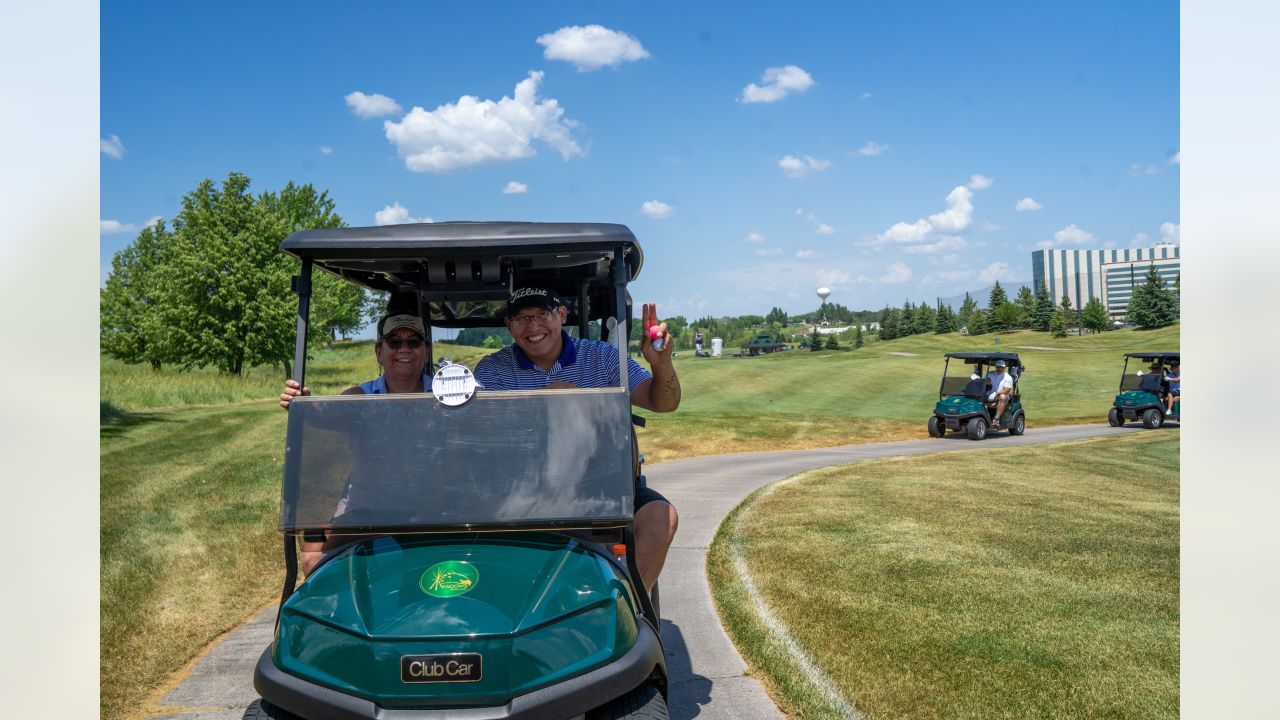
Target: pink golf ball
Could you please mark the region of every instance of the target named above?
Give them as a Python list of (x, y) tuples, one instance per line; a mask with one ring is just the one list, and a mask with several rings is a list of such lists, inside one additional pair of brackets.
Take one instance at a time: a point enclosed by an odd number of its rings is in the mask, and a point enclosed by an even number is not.
[(657, 339), (661, 331), (658, 326), (652, 326), (648, 329), (648, 333), (651, 340)]

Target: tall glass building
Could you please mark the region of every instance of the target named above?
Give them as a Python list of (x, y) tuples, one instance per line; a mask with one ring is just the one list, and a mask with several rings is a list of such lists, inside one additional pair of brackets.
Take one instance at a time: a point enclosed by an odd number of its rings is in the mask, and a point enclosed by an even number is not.
[(1070, 298), (1074, 308), (1080, 309), (1092, 298), (1100, 299), (1112, 317), (1124, 317), (1133, 289), (1144, 281), (1149, 266), (1154, 265), (1168, 286), (1172, 288), (1180, 272), (1180, 247), (1170, 244), (1160, 244), (1153, 247), (1099, 250), (1040, 250), (1032, 252), (1033, 280), (1035, 292), (1046, 286), (1056, 305), (1064, 295)]

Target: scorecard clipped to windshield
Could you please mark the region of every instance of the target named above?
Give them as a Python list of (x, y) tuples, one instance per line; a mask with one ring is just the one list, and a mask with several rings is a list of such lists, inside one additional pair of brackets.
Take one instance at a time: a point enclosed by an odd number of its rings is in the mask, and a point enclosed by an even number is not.
[(459, 407), (447, 407), (428, 394), (364, 395), (295, 398), (289, 411), (280, 525), (283, 531), (322, 529), (334, 532), (531, 529), (608, 527), (629, 524), (634, 511), (629, 397), (622, 388), (481, 393)]

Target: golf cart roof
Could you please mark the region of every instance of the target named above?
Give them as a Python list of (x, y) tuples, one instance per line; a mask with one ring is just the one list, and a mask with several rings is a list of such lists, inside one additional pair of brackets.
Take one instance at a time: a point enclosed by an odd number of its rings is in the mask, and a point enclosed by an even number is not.
[(602, 223), (482, 222), (441, 222), (365, 227), (311, 229), (294, 233), (282, 242), (281, 250), (300, 259), (308, 259), (321, 269), (372, 290), (395, 293), (415, 292), (428, 308), (430, 324), (442, 327), (472, 327), (501, 325), (502, 304), (514, 287), (526, 286), (546, 287), (570, 307), (570, 323), (578, 316), (578, 298), (585, 292), (591, 320), (608, 316), (613, 305), (615, 255), (621, 255), (626, 283), (637, 279), (643, 262), (643, 252), (633, 233), (625, 225)]
[(1127, 353), (1123, 356), (1127, 358), (1135, 358), (1143, 360), (1166, 360), (1179, 361), (1180, 357), (1180, 352), (1138, 352), (1134, 353)]
[(987, 362), (993, 362), (997, 360), (1004, 360), (1011, 365), (1020, 367), (1021, 363), (1019, 357), (1016, 353), (1003, 353), (963, 352), (960, 353), (947, 353), (944, 357), (960, 359), (968, 363)]

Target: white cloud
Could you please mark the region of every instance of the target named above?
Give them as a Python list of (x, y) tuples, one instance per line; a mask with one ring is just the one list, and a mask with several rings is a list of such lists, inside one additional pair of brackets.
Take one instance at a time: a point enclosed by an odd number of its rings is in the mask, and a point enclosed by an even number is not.
[(985, 231), (990, 232), (994, 232), (1002, 230), (1003, 226), (993, 222), (989, 221), (984, 221), (982, 228)]
[(320, 146), (319, 151), (323, 154), (328, 155), (332, 154), (333, 150), (330, 146)]
[(992, 283), (1002, 280), (1008, 282), (1016, 282), (1016, 278), (1010, 270), (1008, 263), (1002, 262), (996, 262), (989, 265), (979, 273), (979, 280), (984, 283)]
[(972, 221), (973, 206), (971, 201), (973, 194), (969, 188), (962, 186), (958, 186), (951, 191), (946, 198), (948, 209), (942, 212), (929, 216), (929, 221), (935, 229), (953, 232), (957, 232), (966, 228)]
[(651, 218), (658, 219), (663, 219), (672, 215), (675, 208), (661, 201), (651, 200), (643, 203), (641, 210), (644, 214)]
[(516, 181), (509, 181), (502, 191), (503, 194), (517, 194), (526, 193), (528, 189), (527, 184)]
[(552, 33), (539, 36), (535, 41), (544, 47), (544, 58), (551, 60), (562, 60), (572, 63), (581, 72), (594, 71), (606, 66), (616, 67), (625, 61), (634, 61), (651, 57), (638, 40), (629, 34), (594, 25), (563, 27)]
[(379, 226), (415, 223), (430, 223), (434, 222), (432, 218), (428, 217), (418, 218), (411, 217), (408, 210), (397, 202), (392, 205), (386, 206), (381, 210), (375, 213), (375, 224)]
[(1160, 227), (1161, 238), (1163, 242), (1178, 244), (1180, 243), (1180, 225), (1168, 222), (1164, 222)]
[(990, 188), (993, 184), (993, 180), (981, 174), (974, 174), (971, 177), (967, 187), (972, 190), (980, 190)]
[(560, 152), (564, 160), (583, 151), (570, 134), (579, 123), (563, 117), (564, 111), (555, 99), (538, 99), (537, 91), (543, 72), (530, 72), (527, 78), (516, 85), (513, 97), (503, 97), (499, 101), (481, 100), (472, 96), (462, 96), (457, 102), (443, 105), (430, 112), (416, 106), (398, 122), (384, 121), (386, 136), (395, 146), (410, 171), (440, 173), (490, 162), (509, 161), (536, 155), (531, 143), (538, 139)]
[(862, 93), (859, 97), (860, 100), (867, 100), (872, 98), (873, 96), (871, 92), (867, 91)]
[(826, 223), (819, 223), (819, 224), (816, 230), (816, 234), (828, 236), (836, 234), (836, 229)]
[(116, 220), (108, 219), (104, 220), (100, 219), (100, 234), (112, 234), (128, 232), (135, 232), (139, 229), (135, 225), (122, 223)]
[(1168, 160), (1168, 164), (1173, 165), (1180, 165), (1180, 151), (1173, 154)]
[(787, 155), (778, 162), (779, 166), (788, 177), (795, 178), (801, 178), (812, 172), (822, 171), (829, 166), (830, 160), (819, 160), (807, 155), (802, 159)]
[(1015, 211), (1019, 212), (1036, 211), (1042, 209), (1043, 206), (1031, 197), (1024, 197), (1017, 202), (1015, 206)]
[(768, 67), (762, 75), (762, 85), (748, 84), (743, 90), (739, 101), (743, 103), (774, 102), (782, 99), (792, 92), (804, 92), (814, 84), (812, 77), (804, 70), (794, 65), (789, 65), (782, 67)]
[(908, 245), (902, 248), (903, 252), (914, 254), (930, 254), (940, 252), (946, 252), (958, 250), (966, 247), (968, 243), (963, 237), (955, 236), (941, 236), (936, 242), (926, 244)]
[(750, 231), (744, 239), (745, 243), (756, 244), (762, 243), (766, 240), (765, 236), (757, 232)]
[(116, 159), (121, 159), (124, 155), (126, 151), (120, 139), (117, 135), (113, 134), (107, 139), (100, 139), (100, 149), (101, 153)]
[(889, 149), (889, 146), (876, 143), (873, 141), (868, 141), (863, 147), (851, 153), (851, 155), (870, 157), (877, 156), (882, 154)]
[(900, 261), (896, 261), (887, 267), (884, 275), (880, 278), (880, 282), (887, 284), (899, 284), (907, 282), (912, 276), (912, 270), (904, 263)]
[(779, 248), (759, 248), (754, 251), (756, 255), (764, 257), (780, 255), (783, 251)]
[(1134, 247), (1144, 247), (1149, 244), (1149, 237), (1146, 233), (1138, 232), (1130, 243)]
[(930, 223), (922, 219), (913, 224), (902, 222), (897, 223), (889, 228), (880, 238), (897, 243), (912, 243), (922, 241), (933, 229)]
[(817, 283), (822, 286), (838, 286), (850, 284), (852, 277), (850, 273), (843, 270), (825, 269), (817, 272), (816, 277)]
[(1093, 234), (1079, 228), (1074, 224), (1070, 224), (1069, 226), (1054, 233), (1053, 240), (1046, 240), (1038, 242), (1036, 246), (1042, 248), (1051, 248), (1056, 246), (1069, 245), (1081, 245), (1097, 241), (1097, 237)]
[(1128, 173), (1133, 176), (1146, 175), (1153, 175), (1159, 172), (1159, 168), (1153, 165), (1148, 165), (1144, 166), (1140, 163), (1133, 163), (1130, 167)]
[(919, 282), (923, 285), (930, 285), (942, 282), (954, 283), (969, 280), (973, 275), (973, 271), (968, 269), (961, 269), (959, 270), (941, 270), (930, 273), (922, 278)]
[(806, 249), (796, 251), (795, 256), (800, 259), (812, 258), (816, 256), (816, 252), (812, 250)]
[(369, 95), (359, 91), (355, 91), (345, 96), (346, 103), (359, 118), (370, 118), (401, 113), (402, 107), (392, 98), (376, 93)]

